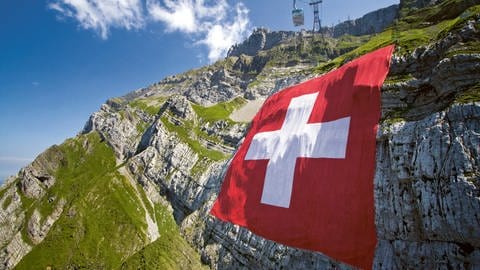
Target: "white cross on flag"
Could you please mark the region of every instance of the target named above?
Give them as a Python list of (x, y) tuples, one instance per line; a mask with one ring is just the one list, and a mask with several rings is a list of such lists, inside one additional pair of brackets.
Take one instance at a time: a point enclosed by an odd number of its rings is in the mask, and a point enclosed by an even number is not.
[(377, 239), (375, 231), (373, 181), (375, 166), (376, 135), (380, 113), (380, 88), (388, 73), (390, 60), (394, 46), (388, 46), (361, 57), (323, 76), (283, 90), (269, 97), (254, 119), (244, 142), (235, 155), (227, 172), (219, 195), (211, 211), (219, 219), (240, 225), (263, 237), (294, 247), (319, 251), (337, 260), (364, 269), (371, 268)]

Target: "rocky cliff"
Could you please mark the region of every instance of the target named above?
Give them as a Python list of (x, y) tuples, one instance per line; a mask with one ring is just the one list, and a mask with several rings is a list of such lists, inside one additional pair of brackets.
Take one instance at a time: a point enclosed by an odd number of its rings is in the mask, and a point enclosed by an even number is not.
[(441, 4), (442, 0), (402, 0), (399, 5), (393, 5), (366, 14), (359, 18), (345, 21), (331, 27), (323, 27), (323, 33), (337, 38), (343, 35), (355, 35), (353, 36), (369, 35), (382, 32), (387, 28), (395, 24), (395, 23), (401, 16), (405, 16), (413, 11), (417, 11), (425, 8)]
[(392, 5), (392, 6), (368, 13), (360, 18), (353, 20), (348, 20), (344, 22), (338, 24), (333, 27), (326, 27), (322, 30), (326, 33), (334, 37), (339, 37), (346, 34), (358, 36), (363, 35), (372, 34), (382, 32), (386, 28), (392, 25), (395, 19), (398, 17), (399, 7), (398, 5)]
[(283, 31), (276, 31), (272, 32), (265, 28), (257, 28), (243, 43), (234, 45), (228, 52), (227, 57), (238, 56), (242, 55), (242, 54), (246, 55), (253, 56), (257, 55), (259, 51), (263, 51), (268, 50), (291, 38), (295, 36), (295, 32)]
[(249, 120), (263, 99), (280, 89), (326, 72), (353, 58), (393, 42), (397, 43), (389, 75), (382, 89), (382, 118), (377, 136), (377, 162), (374, 182), (377, 232), (379, 240), (374, 261), (374, 269), (449, 269), (480, 269), (480, 7), (477, 1), (446, 0), (439, 4), (406, 13), (395, 26), (373, 36), (316, 39), (307, 33), (291, 35), (280, 32), (271, 34), (276, 41), (270, 44), (261, 32), (253, 33), (251, 51), (233, 47), (227, 58), (212, 65), (170, 77), (148, 87), (108, 101), (89, 119), (80, 135), (50, 148), (0, 188), (0, 269), (28, 268), (35, 264), (38, 268), (153, 269), (197, 269), (203, 267), (217, 269), (351, 269), (319, 253), (290, 248), (259, 237), (240, 227), (219, 221), (207, 214), (217, 194), (230, 158), (246, 132)]

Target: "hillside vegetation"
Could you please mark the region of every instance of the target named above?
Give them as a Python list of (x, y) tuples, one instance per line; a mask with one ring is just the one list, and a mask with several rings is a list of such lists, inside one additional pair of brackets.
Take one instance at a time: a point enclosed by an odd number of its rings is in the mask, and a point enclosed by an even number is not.
[(378, 269), (436, 268), (471, 269), (480, 268), (480, 169), (480, 0), (445, 0), (436, 5), (416, 9), (411, 1), (401, 1), (398, 19), (390, 27), (379, 33), (361, 36), (346, 35), (336, 38), (305, 32), (272, 33), (264, 29), (257, 30), (245, 43), (236, 46), (237, 53), (259, 40), (275, 35), (277, 41), (271, 48), (259, 49), (253, 54), (239, 53), (204, 67), (166, 78), (154, 84), (121, 97), (112, 98), (90, 117), (80, 135), (48, 149), (0, 188), (0, 269), (137, 269), (273, 269), (350, 268), (321, 254), (283, 246), (259, 237), (242, 228), (216, 220), (208, 213), (220, 187), (226, 167), (249, 127), (249, 122), (236, 122), (229, 115), (256, 100), (261, 100), (282, 89), (330, 71), (359, 56), (392, 43), (397, 44), (389, 75), (382, 89), (382, 119), (377, 141), (377, 172), (375, 178), (376, 221), (379, 240), (374, 267)]

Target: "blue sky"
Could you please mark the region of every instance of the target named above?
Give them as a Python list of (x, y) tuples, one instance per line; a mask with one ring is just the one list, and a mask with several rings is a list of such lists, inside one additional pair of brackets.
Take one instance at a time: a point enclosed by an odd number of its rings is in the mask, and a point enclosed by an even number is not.
[[(6, 176), (15, 173), (50, 145), (62, 143), (65, 139), (76, 135), (82, 128), (91, 113), (97, 110), (106, 99), (122, 95), (160, 80), (165, 77), (199, 67), (223, 57), (231, 45), (244, 39), (256, 27), (266, 27), (273, 30), (296, 30), (291, 23), (292, 1), (276, 0), (245, 0), (241, 1), (219, 0), (215, 1), (201, 0), (51, 0), (44, 1), (16, 0), (12, 1), (0, 1), (0, 126), (0, 181)], [(350, 18), (357, 18), (370, 11), (398, 3), (398, 0), (353, 1), (341, 0), (325, 0), (322, 6), (322, 25), (331, 25)], [(307, 4), (308, 0), (298, 1), (297, 6), (305, 9), (305, 28), (310, 29), (313, 21), (311, 8)]]

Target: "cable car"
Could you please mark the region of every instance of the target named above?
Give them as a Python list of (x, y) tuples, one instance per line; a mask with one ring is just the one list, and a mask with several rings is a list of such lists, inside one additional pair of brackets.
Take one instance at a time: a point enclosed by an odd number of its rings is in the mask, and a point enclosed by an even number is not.
[(293, 3), (292, 18), (294, 26), (300, 26), (304, 25), (304, 13), (303, 9), (297, 8), (296, 7), (296, 0), (294, 0)]

